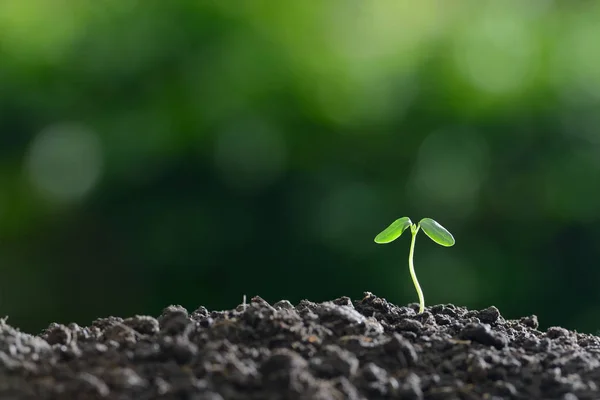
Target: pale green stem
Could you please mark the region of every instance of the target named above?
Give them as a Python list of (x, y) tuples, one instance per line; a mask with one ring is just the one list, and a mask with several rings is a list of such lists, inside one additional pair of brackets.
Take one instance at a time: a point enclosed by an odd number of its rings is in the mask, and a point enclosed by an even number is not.
[(411, 226), (412, 238), (409, 255), (409, 268), (412, 279), (418, 295), (419, 301), (419, 313), (423, 313), (425, 304), (424, 300), (424, 296), (421, 288), (418, 281), (415, 273), (413, 259), (415, 242), (417, 233), (420, 227), (413, 224), (413, 226)]

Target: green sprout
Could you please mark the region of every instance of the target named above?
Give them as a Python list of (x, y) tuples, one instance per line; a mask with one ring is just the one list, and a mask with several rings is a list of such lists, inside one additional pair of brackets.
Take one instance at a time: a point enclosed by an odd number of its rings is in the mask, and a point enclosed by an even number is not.
[(417, 233), (421, 229), (435, 242), (442, 246), (449, 247), (455, 245), (455, 240), (451, 233), (433, 219), (429, 218), (424, 218), (417, 224), (413, 224), (409, 217), (403, 217), (398, 219), (375, 237), (374, 242), (380, 244), (386, 244), (396, 240), (409, 226), (412, 234), (412, 239), (409, 254), (409, 270), (419, 298), (419, 313), (423, 313), (425, 305), (423, 293), (418, 281), (415, 273), (413, 261), (415, 241)]

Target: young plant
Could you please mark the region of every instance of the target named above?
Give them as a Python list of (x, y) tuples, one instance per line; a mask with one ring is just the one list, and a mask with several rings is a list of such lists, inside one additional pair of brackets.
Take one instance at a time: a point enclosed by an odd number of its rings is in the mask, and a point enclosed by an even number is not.
[(423, 313), (425, 305), (423, 293), (420, 286), (415, 273), (413, 261), (415, 241), (417, 233), (421, 229), (435, 242), (445, 247), (449, 247), (455, 245), (455, 240), (451, 233), (433, 219), (429, 218), (424, 218), (417, 224), (413, 224), (409, 217), (403, 217), (398, 219), (375, 237), (374, 242), (380, 244), (387, 244), (397, 239), (406, 229), (410, 227), (412, 235), (412, 239), (409, 254), (409, 270), (419, 298), (419, 313)]

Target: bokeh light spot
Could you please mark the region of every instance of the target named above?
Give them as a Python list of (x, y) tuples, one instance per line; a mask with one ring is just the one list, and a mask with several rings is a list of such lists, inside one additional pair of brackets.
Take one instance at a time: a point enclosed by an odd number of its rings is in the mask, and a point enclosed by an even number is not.
[(67, 202), (79, 200), (87, 194), (94, 187), (101, 175), (103, 166), (101, 143), (97, 135), (90, 130), (80, 125), (68, 123), (48, 127), (39, 133), (32, 141), (25, 161), (25, 167), (32, 185), (37, 190), (48, 200), (59, 202)]
[(454, 48), (454, 58), (461, 74), (477, 89), (492, 94), (510, 94), (521, 90), (530, 84), (530, 78), (537, 68), (536, 62), (539, 51), (539, 47), (531, 33), (527, 20), (519, 16), (521, 11), (518, 7), (513, 11), (505, 6), (498, 9), (491, 7), (484, 14), (469, 23), (464, 33), (460, 36)]
[(15, 1), (0, 1), (0, 44), (10, 53), (11, 57), (19, 59), (23, 57), (38, 63), (41, 58), (47, 61), (58, 61), (67, 50), (85, 25), (87, 18), (84, 5), (74, 2), (50, 2), (42, 0), (29, 0), (25, 2)]
[(600, 54), (598, 50), (598, 39), (600, 35), (600, 26), (597, 24), (597, 13), (590, 16), (586, 15), (580, 15), (575, 24), (570, 25), (567, 29), (562, 29), (561, 34), (557, 41), (556, 49), (554, 53), (551, 75), (554, 83), (564, 95), (578, 97), (583, 94), (596, 99), (600, 98), (600, 60)]
[(457, 217), (469, 215), (474, 209), (481, 185), (486, 173), (489, 156), (486, 142), (480, 134), (464, 131), (442, 131), (429, 135), (422, 144), (419, 151), (417, 163), (408, 185), (411, 198), (422, 207), (435, 209), (441, 208)]

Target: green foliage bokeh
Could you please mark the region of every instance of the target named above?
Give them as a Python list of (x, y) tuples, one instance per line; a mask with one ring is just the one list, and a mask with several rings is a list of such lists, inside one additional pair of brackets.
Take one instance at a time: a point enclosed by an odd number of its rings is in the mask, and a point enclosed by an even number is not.
[(452, 303), (478, 308), (496, 305), (507, 318), (537, 313), (543, 326), (558, 325), (594, 333), (600, 326), (600, 270), (597, 266), (600, 250), (600, 54), (596, 48), (600, 32), (600, 2), (355, 1), (146, 1), (124, 0), (85, 1), (9, 0), (0, 3), (0, 313), (25, 331), (38, 331), (53, 322), (88, 324), (97, 317), (110, 315), (157, 314), (169, 304), (218, 309), (231, 308), (240, 303), (244, 294), (274, 301), (325, 300), (344, 295), (359, 299), (366, 290), (400, 304), (416, 301), (406, 262), (407, 243), (378, 247), (372, 239), (390, 221), (403, 215), (432, 217), (453, 232), (457, 245), (445, 250), (428, 241), (417, 242), (415, 265), (429, 304)]

